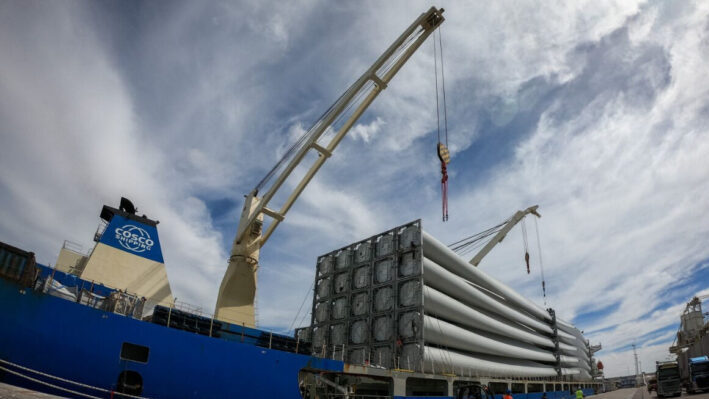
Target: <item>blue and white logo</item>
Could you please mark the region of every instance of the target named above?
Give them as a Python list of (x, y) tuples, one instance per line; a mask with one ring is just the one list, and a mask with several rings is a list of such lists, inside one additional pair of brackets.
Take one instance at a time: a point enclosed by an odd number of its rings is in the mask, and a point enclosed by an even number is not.
[(122, 227), (115, 228), (115, 237), (119, 244), (123, 247), (134, 252), (141, 252), (150, 251), (154, 243), (147, 231), (145, 229), (132, 225), (125, 225)]
[(107, 245), (126, 252), (148, 259), (162, 263), (164, 262), (160, 245), (160, 241), (156, 227), (123, 217), (119, 215), (114, 215), (101, 238), (100, 242)]

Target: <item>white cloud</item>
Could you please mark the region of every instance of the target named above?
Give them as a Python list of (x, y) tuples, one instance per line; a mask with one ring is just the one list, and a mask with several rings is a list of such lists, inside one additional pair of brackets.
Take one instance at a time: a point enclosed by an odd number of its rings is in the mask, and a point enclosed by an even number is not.
[(368, 143), (381, 131), (382, 127), (386, 123), (379, 117), (378, 117), (369, 124), (357, 124), (353, 126), (349, 135), (353, 138), (362, 140), (366, 143)]
[[(210, 302), (215, 295), (211, 293), (226, 255), (220, 245), (220, 234), (214, 231), (202, 201), (189, 197), (186, 188), (177, 180), (162, 179), (171, 172), (160, 149), (152, 146), (139, 126), (131, 98), (119, 72), (102, 46), (92, 35), (86, 35), (74, 27), (86, 25), (81, 20), (87, 17), (79, 7), (55, 4), (45, 4), (32, 11), (15, 9), (15, 22), (3, 25), (0, 46), (4, 57), (0, 65), (1, 109), (3, 122), (0, 164), (0, 184), (4, 187), (2, 221), (0, 229), (3, 239), (35, 251), (41, 263), (54, 263), (63, 239), (78, 241), (87, 249), (96, 227), (101, 204), (115, 205), (122, 194), (130, 198), (149, 216), (161, 220), (161, 241), (172, 285), (178, 297), (194, 302)], [(202, 277), (196, 270), (211, 272), (211, 278)]]

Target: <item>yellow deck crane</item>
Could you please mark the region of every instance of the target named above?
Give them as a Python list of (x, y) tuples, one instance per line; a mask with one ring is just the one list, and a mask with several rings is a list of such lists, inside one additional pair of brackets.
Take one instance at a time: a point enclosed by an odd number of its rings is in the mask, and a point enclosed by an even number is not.
[[(220, 287), (215, 312), (215, 318), (250, 326), (255, 326), (254, 299), (256, 294), (259, 252), (304, 189), (350, 129), (406, 62), (421, 45), (444, 21), (442, 14), (444, 10), (432, 7), (416, 19), (373, 64), (323, 115), (274, 168), (246, 197), (231, 252), (227, 269)], [(278, 211), (269, 205), (277, 193), (281, 192), (285, 182), (311, 151), (317, 152), (317, 157), (295, 188), (285, 187), (290, 193)], [(264, 216), (271, 219), (264, 233)], [(336, 126), (341, 119), (343, 124)]]

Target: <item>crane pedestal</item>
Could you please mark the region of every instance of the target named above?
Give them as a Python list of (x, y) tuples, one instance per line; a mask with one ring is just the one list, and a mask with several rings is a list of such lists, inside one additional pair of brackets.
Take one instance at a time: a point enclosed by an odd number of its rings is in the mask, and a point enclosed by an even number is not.
[[(263, 220), (263, 216), (259, 215), (250, 227), (241, 242), (234, 241), (228, 267), (220, 286), (215, 312), (215, 318), (224, 321), (255, 327), (255, 320), (254, 299), (256, 294), (259, 254)], [(240, 224), (248, 221), (248, 217), (260, 200), (254, 196), (248, 196), (244, 205)]]

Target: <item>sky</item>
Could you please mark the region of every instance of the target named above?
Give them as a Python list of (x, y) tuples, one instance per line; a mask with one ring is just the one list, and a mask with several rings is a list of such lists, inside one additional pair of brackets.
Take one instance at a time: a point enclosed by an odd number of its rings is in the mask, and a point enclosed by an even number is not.
[[(709, 287), (709, 84), (709, 3), (705, 1), (600, 1), (544, 2), (503, 0), (494, 2), (441, 1), (446, 19), (442, 31), (450, 155), (449, 222), (441, 222), (433, 42), (425, 43), (368, 110), (311, 183), (261, 252), (258, 316), (259, 326), (279, 331), (309, 323), (309, 316), (296, 315), (304, 297), (308, 309), (316, 256), (420, 217), (424, 229), (447, 244), (500, 223), (519, 209), (539, 204), (538, 237), (532, 219), (526, 221), (532, 262), (529, 276), (524, 267), (522, 234), (519, 225), (479, 266), (541, 305), (541, 265), (547, 286), (546, 304), (584, 331), (593, 343), (602, 342), (604, 350), (598, 353), (610, 377), (634, 370), (631, 344), (636, 343), (644, 371), (653, 370), (655, 360), (665, 360), (686, 301)], [(65, 239), (90, 249), (102, 204), (117, 206), (121, 195), (130, 198), (144, 214), (159, 220), (160, 238), (173, 293), (180, 300), (212, 310), (244, 198), (284, 152), (429, 4), (413, 1), (374, 2), (274, 1), (30, 2), (0, 1), (0, 240), (35, 252), (40, 263), (53, 264)]]

